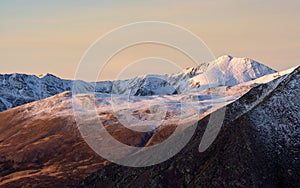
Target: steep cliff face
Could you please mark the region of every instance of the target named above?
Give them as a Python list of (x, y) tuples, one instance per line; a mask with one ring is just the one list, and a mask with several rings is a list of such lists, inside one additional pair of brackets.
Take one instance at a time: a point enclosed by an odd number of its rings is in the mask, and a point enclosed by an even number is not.
[[(292, 73), (284, 77), (256, 87), (252, 89), (236, 102), (226, 106), (226, 117), (222, 129), (214, 143), (204, 153), (199, 153), (198, 148), (202, 136), (209, 119), (209, 116), (199, 121), (197, 130), (194, 136), (187, 146), (179, 153), (168, 161), (154, 166), (142, 168), (132, 168), (111, 164), (102, 168), (96, 173), (90, 176), (80, 184), (80, 187), (162, 187), (170, 186), (175, 187), (278, 187), (299, 187), (300, 183), (299, 179), (300, 175), (300, 162), (299, 158), (300, 150), (300, 100), (299, 96), (300, 88), (300, 73), (299, 68)], [(155, 133), (163, 135), (163, 129)]]

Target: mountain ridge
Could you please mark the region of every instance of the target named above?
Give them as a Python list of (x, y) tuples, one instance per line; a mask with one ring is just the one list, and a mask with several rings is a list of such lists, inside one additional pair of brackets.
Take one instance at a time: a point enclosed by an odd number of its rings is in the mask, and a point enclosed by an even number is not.
[[(196, 67), (187, 69), (178, 73), (165, 76), (166, 75), (146, 75), (125, 80), (93, 82), (90, 83), (78, 80), (76, 81), (62, 79), (52, 74), (48, 73), (40, 78), (35, 75), (17, 74), (19, 73), (0, 75), (0, 112), (26, 103), (46, 98), (65, 91), (70, 90), (76, 86), (75, 92), (96, 92), (117, 94), (126, 95), (138, 95), (142, 96), (155, 95), (169, 95), (189, 92), (195, 90), (201, 90), (222, 85), (226, 85), (229, 86), (252, 80), (267, 74), (275, 73), (275, 71), (255, 61), (248, 58), (236, 58), (229, 56), (223, 56), (210, 63), (204, 63)], [(232, 64), (235, 63), (240, 63), (239, 68), (240, 70), (233, 72), (235, 69), (230, 66), (232, 71), (225, 71), (227, 64)], [(255, 68), (248, 66), (253, 63), (256, 65)], [(217, 64), (222, 64), (222, 67), (216, 67)], [(219, 78), (215, 79), (214, 75), (219, 75)], [(250, 75), (246, 72), (251, 72), (254, 73)]]

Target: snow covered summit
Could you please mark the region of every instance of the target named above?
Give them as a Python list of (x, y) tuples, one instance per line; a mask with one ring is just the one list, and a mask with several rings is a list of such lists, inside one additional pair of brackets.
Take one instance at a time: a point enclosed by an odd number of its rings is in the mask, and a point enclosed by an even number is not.
[(231, 86), (235, 85), (255, 79), (265, 75), (275, 73), (276, 71), (270, 68), (251, 59), (247, 58), (236, 58), (231, 56), (225, 55), (227, 56), (222, 56), (214, 61), (208, 64), (207, 68), (203, 72), (203, 70), (193, 77), (190, 80), (192, 87), (208, 87), (211, 85), (222, 85)]

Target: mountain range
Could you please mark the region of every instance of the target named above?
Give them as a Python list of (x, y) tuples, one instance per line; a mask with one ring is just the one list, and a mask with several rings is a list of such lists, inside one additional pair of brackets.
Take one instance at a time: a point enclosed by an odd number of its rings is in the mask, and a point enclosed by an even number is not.
[[(109, 93), (125, 95), (145, 96), (152, 95), (160, 95), (167, 94), (169, 95), (190, 92), (194, 90), (201, 90), (217, 84), (219, 86), (223, 85), (230, 86), (249, 81), (268, 74), (277, 72), (255, 61), (248, 58), (236, 58), (229, 56), (223, 56), (212, 62), (208, 63), (204, 63), (196, 67), (190, 68), (176, 74), (168, 75), (151, 75), (139, 76), (132, 79), (111, 81), (93, 82), (76, 81), (61, 79), (51, 74), (47, 74), (40, 78), (34, 75), (18, 74), (8, 74), (0, 75), (0, 111), (2, 111), (24, 104), (49, 97), (65, 91), (71, 91), (75, 81), (75, 83), (85, 90), (100, 93)], [(218, 74), (219, 79), (209, 78)]]
[[(186, 69), (179, 73), (168, 75), (146, 75), (127, 80), (92, 82), (65, 80), (49, 74), (40, 78), (34, 75), (16, 74), (0, 75), (0, 152), (0, 187), (160, 187), (300, 187), (300, 169), (300, 100), (299, 96), (300, 68), (296, 67), (285, 71), (279, 72), (248, 58), (237, 58), (229, 56), (222, 56), (214, 61)], [(74, 114), (74, 104), (81, 106), (87, 105), (90, 99), (95, 105), (95, 112), (107, 131), (116, 139), (125, 144), (138, 147), (147, 147), (161, 143), (170, 136), (176, 127), (191, 121), (197, 122), (197, 128), (192, 138), (180, 152), (165, 162), (152, 166), (140, 168), (126, 167), (112, 163), (98, 155), (84, 140), (78, 128)], [(222, 110), (226, 112), (218, 136), (207, 150), (199, 153), (199, 144), (207, 127), (210, 118)], [(160, 126), (145, 132), (135, 131), (124, 126), (125, 124), (135, 128), (152, 126), (155, 122), (163, 122)], [(88, 119), (84, 122), (88, 125), (96, 123), (94, 119)], [(71, 91), (75, 86), (80, 86), (75, 95)], [(186, 125), (181, 134), (190, 128)], [(103, 148), (109, 151), (113, 148)]]

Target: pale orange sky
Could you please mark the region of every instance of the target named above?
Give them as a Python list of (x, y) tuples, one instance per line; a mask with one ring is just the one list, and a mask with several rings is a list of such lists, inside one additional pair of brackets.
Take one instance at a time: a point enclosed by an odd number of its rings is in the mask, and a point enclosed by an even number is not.
[[(97, 39), (111, 30), (122, 25), (134, 22), (152, 20), (169, 22), (187, 28), (201, 38), (213, 52), (216, 57), (227, 54), (239, 57), (249, 57), (275, 69), (280, 70), (299, 65), (300, 53), (300, 10), (300, 1), (294, 0), (281, 1), (277, 0), (255, 1), (236, 0), (218, 1), (214, 0), (192, 1), (116, 1), (112, 2), (98, 1), (42, 1), (32, 0), (11, 2), (13, 1), (0, 1), (0, 56), (1, 60), (0, 73), (8, 73), (17, 72), (39, 74), (50, 72), (64, 78), (73, 78), (78, 63), (87, 48)], [(178, 62), (185, 61), (184, 57), (168, 50), (150, 46), (144, 46), (134, 52), (130, 50), (114, 60), (105, 71), (104, 79), (113, 79), (118, 72), (119, 63), (127, 64), (144, 56), (160, 55), (165, 51), (166, 57)], [(172, 65), (157, 59), (141, 61), (137, 67), (130, 67), (124, 72), (125, 78), (139, 74), (150, 73), (173, 72), (178, 70)], [(152, 66), (160, 69), (148, 68)]]

